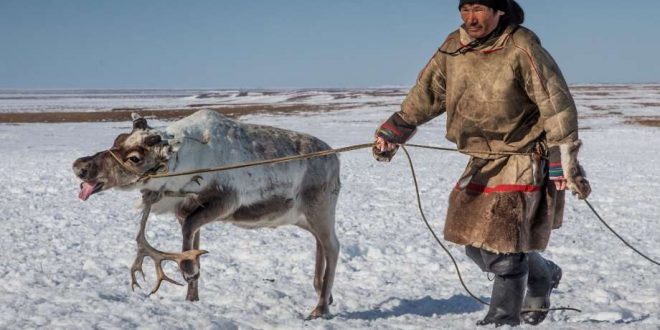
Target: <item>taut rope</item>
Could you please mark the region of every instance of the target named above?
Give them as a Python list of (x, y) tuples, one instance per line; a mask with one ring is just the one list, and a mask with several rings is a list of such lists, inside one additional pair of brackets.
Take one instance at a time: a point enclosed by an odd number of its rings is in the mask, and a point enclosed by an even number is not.
[[(135, 182), (146, 181), (150, 179), (181, 176), (188, 175), (229, 170), (269, 164), (273, 164), (325, 156), (340, 153), (373, 147), (377, 143), (366, 143), (341, 148), (324, 150), (322, 151), (298, 155), (229, 165), (218, 167), (173, 173), (154, 174), (144, 173), (138, 173), (124, 164), (111, 150), (110, 153), (115, 160), (125, 169), (132, 173), (139, 175), (141, 177)], [(408, 160), (414, 182), (418, 206), (423, 221), (431, 233), (435, 240), (447, 254), (450, 258), (455, 268), (461, 284), (467, 293), (474, 299), (483, 304), (488, 305), (487, 303), (472, 293), (467, 287), (462, 277), (457, 263), (453, 256), (436, 234), (427, 220), (421, 205), (421, 199), (416, 175), (411, 157), (407, 151), (406, 146), (420, 148), (445, 151), (458, 152), (466, 154), (480, 154), (500, 156), (523, 155), (530, 156), (534, 153), (500, 152), (476, 151), (461, 150), (452, 148), (411, 144), (400, 144)], [(660, 265), (657, 261), (645, 255), (632, 246), (607, 224), (588, 201), (584, 199), (585, 202), (600, 221), (618, 238), (626, 245), (638, 254), (656, 265)], [(558, 307), (560, 308), (538, 309), (526, 309), (521, 312), (525, 312), (567, 310), (582, 312), (578, 309), (569, 307)]]
[[(421, 203), (419, 188), (412, 160), (405, 146), (401, 144), (401, 147), (405, 153), (410, 167), (414, 183), (418, 208), (423, 221), (435, 240), (447, 254), (451, 260), (457, 273), (458, 278), (465, 291), (474, 299), (480, 303), (486, 305), (490, 305), (490, 304), (479, 298), (470, 291), (463, 279), (456, 260), (448, 249), (441, 241), (430, 225), (424, 213)], [(581, 312), (580, 309), (569, 307), (555, 307), (557, 308), (537, 309), (522, 309), (521, 313), (554, 311), (561, 310), (567, 310)]]
[(368, 143), (366, 144), (361, 144), (335, 149), (329, 149), (321, 151), (293, 156), (289, 156), (277, 158), (229, 165), (218, 167), (172, 173), (154, 174), (142, 174), (140, 178), (136, 181), (146, 181), (153, 178), (160, 178), (182, 176), (194, 174), (223, 171), (269, 164), (273, 164), (318, 157), (361, 149), (372, 147), (375, 143)]
[[(273, 164), (306, 159), (324, 156), (373, 147), (376, 143), (366, 143), (335, 149), (331, 149), (299, 155), (282, 157), (278, 158), (248, 162), (217, 167), (178, 172), (173, 173), (150, 174), (146, 173), (140, 174), (129, 168), (113, 153), (110, 150), (110, 153), (120, 164), (124, 168), (133, 174), (137, 174), (141, 177), (135, 182), (146, 181), (155, 178), (161, 178), (181, 176), (230, 170), (269, 164)], [(524, 155), (529, 156), (533, 153), (502, 152), (482, 151), (469, 151), (442, 147), (411, 144), (404, 144), (407, 146), (426, 149), (440, 150), (444, 151), (459, 152), (465, 154), (479, 154), (499, 156)]]

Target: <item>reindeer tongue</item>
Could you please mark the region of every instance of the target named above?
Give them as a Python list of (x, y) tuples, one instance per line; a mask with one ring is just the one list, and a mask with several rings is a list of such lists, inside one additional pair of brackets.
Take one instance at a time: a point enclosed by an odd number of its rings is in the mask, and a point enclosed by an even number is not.
[(81, 185), (81, 190), (79, 194), (79, 198), (84, 201), (86, 201), (93, 193), (95, 189), (96, 185), (96, 183), (90, 184), (92, 183), (84, 182)]

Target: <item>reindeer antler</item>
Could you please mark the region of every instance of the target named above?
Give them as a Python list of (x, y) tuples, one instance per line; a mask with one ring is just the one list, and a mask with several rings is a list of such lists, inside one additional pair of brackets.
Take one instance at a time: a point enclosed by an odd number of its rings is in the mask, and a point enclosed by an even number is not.
[(131, 268), (131, 287), (133, 291), (136, 287), (141, 288), (136, 279), (136, 273), (141, 273), (144, 280), (144, 273), (142, 269), (143, 259), (148, 256), (154, 261), (157, 278), (156, 284), (150, 295), (158, 291), (162, 282), (165, 281), (181, 286), (181, 284), (167, 276), (162, 269), (162, 262), (166, 260), (175, 261), (180, 266), (183, 261), (188, 260), (197, 263), (200, 256), (209, 252), (204, 250), (191, 250), (179, 253), (162, 252), (152, 247), (145, 238), (145, 233), (146, 223), (151, 209), (151, 205), (159, 200), (162, 196), (161, 192), (145, 191), (143, 194), (143, 201), (144, 207), (139, 232), (136, 238), (138, 248), (137, 255)]

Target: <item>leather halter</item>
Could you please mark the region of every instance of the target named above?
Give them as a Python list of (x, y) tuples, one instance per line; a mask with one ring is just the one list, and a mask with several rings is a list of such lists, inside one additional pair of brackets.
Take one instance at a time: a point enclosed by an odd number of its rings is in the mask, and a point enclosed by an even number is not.
[(162, 168), (163, 164), (158, 164), (154, 167), (142, 173), (139, 172), (125, 164), (125, 162), (120, 159), (111, 149), (106, 150), (118, 164), (125, 170), (130, 173), (138, 176), (139, 177), (134, 183), (138, 182), (152, 174), (158, 173), (158, 169)]

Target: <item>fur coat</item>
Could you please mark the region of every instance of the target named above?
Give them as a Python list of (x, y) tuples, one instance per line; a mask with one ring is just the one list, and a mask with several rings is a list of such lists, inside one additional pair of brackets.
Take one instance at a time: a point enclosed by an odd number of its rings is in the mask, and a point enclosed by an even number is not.
[[(533, 32), (521, 26), (504, 26), (496, 36), (477, 46), (462, 28), (450, 34), (419, 75), (415, 86), (410, 90), (401, 107), (378, 131), (376, 135), (393, 137), (404, 142), (414, 133), (416, 127), (443, 113), (447, 115), (446, 138), (456, 144), (458, 148), (472, 157), (450, 196), (444, 232), (444, 239), (462, 245), (469, 245), (498, 253), (508, 253), (538, 251), (546, 249), (552, 229), (561, 227), (564, 207), (564, 192), (556, 190), (548, 178), (548, 169), (553, 158), (555, 164), (570, 163), (570, 159), (561, 159), (561, 150), (574, 150), (573, 154), (563, 158), (575, 157), (579, 144), (576, 106), (558, 66)], [(479, 152), (501, 152), (534, 153), (534, 156), (526, 155), (505, 156), (484, 154)]]

